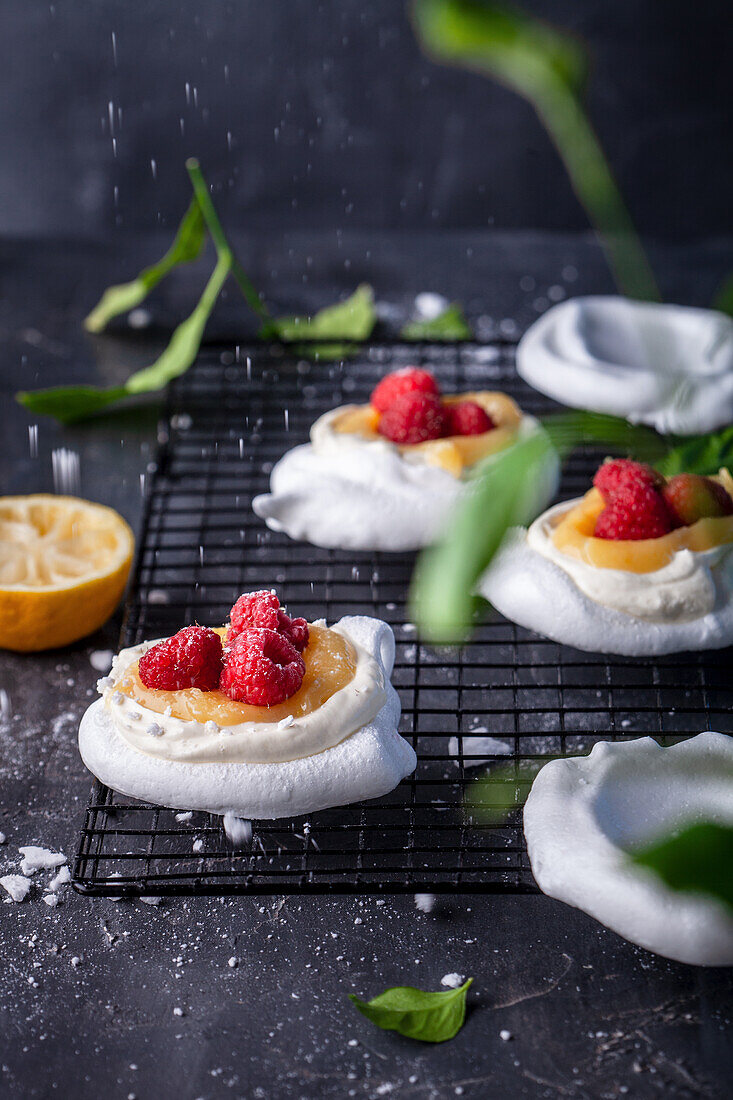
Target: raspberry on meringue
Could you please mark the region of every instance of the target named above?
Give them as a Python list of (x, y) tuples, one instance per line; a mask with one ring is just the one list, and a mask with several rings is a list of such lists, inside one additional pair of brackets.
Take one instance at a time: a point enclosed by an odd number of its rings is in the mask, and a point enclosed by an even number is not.
[[(522, 436), (541, 430), (536, 420), (522, 413), (513, 400), (501, 392), (482, 391), (451, 395), (441, 394), (436, 379), (427, 371), (410, 367), (385, 376), (372, 393), (369, 405), (345, 405), (322, 415), (311, 427), (310, 442), (294, 448), (280, 459), (271, 473), (270, 492), (254, 498), (252, 508), (272, 529), (320, 546), (346, 549), (402, 551), (418, 549), (434, 541), (467, 487), (467, 482), (476, 463), (488, 460)], [(551, 499), (557, 487), (558, 464), (549, 463), (539, 489), (540, 506)]]

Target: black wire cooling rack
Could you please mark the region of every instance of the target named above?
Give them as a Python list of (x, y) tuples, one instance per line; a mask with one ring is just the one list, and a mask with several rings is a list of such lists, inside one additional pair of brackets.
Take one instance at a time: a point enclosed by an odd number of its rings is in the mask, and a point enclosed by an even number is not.
[[(520, 382), (514, 371), (514, 346), (506, 342), (487, 345), (374, 345), (343, 364), (315, 363), (272, 345), (203, 351), (196, 365), (171, 390), (156, 469), (149, 478), (143, 527), (121, 640), (123, 646), (172, 633), (186, 623), (221, 624), (240, 592), (274, 586), (294, 614), (334, 621), (346, 614), (370, 614), (385, 620), (395, 629), (397, 656), (393, 680), (402, 700), (402, 732), (418, 752), (417, 770), (388, 797), (293, 819), (255, 823), (247, 851), (234, 851), (217, 818), (197, 811), (191, 815), (135, 802), (95, 782), (80, 839), (73, 879), (76, 889), (96, 895), (455, 892), (527, 892), (535, 889), (525, 849), (519, 809), (499, 827), (477, 816), (470, 783), (487, 769), (477, 766), (471, 736), (496, 738), (494, 762), (503, 765), (521, 801), (541, 760), (560, 754), (587, 752), (597, 740), (623, 740), (649, 733), (666, 744), (709, 728), (733, 732), (730, 651), (641, 660), (583, 653), (543, 639), (496, 616), (479, 627), (471, 643), (451, 651), (421, 645), (405, 608), (413, 556), (321, 550), (269, 531), (251, 511), (251, 498), (267, 488), (271, 467), (286, 450), (307, 439), (310, 425), (321, 412), (343, 403), (365, 401), (377, 380), (389, 370), (417, 361), (435, 372), (446, 392), (482, 387), (504, 389), (532, 414), (547, 412), (552, 404)], [(578, 452), (566, 467), (560, 499), (584, 493), (600, 456)]]

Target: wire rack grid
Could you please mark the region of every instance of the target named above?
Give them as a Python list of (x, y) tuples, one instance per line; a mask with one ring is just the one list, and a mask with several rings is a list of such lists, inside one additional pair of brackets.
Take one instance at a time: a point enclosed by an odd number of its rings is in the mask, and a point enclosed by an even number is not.
[[(416, 361), (434, 371), (445, 392), (479, 388), (503, 389), (534, 415), (549, 411), (551, 403), (517, 379), (511, 342), (480, 345), (372, 344), (344, 363), (317, 363), (272, 345), (204, 350), (192, 370), (171, 389), (156, 469), (149, 479), (142, 532), (121, 638), (123, 646), (172, 633), (185, 623), (221, 624), (240, 592), (275, 586), (291, 613), (334, 621), (347, 614), (373, 614), (392, 625), (398, 646), (393, 681), (402, 701), (402, 731), (419, 757), (416, 772), (383, 799), (315, 813), (308, 819), (253, 822), (252, 844), (245, 851), (233, 849), (216, 817), (196, 812), (180, 821), (175, 811), (133, 801), (95, 782), (80, 838), (73, 878), (77, 890), (97, 895), (467, 892), (527, 892), (536, 890), (524, 846), (519, 809), (498, 826), (479, 815), (470, 784), (482, 772), (471, 737), (495, 737), (493, 762), (502, 766), (521, 803), (540, 762), (559, 754), (587, 752), (597, 740), (622, 740), (649, 733), (666, 744), (710, 728), (733, 732), (729, 650), (642, 661), (584, 653), (550, 642), (494, 615), (480, 625), (470, 643), (458, 649), (434, 649), (421, 644), (405, 608), (413, 556), (321, 550), (269, 531), (251, 510), (251, 497), (266, 490), (272, 466), (288, 448), (307, 440), (310, 425), (321, 412), (340, 404), (363, 401), (384, 372)], [(600, 456), (587, 450), (575, 454), (564, 471), (560, 500), (583, 493)]]

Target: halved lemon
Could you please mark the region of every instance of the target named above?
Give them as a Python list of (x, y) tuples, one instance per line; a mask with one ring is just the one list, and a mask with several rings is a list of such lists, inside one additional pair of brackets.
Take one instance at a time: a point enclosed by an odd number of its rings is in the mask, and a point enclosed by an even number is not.
[(128, 579), (134, 548), (133, 532), (123, 518), (111, 508), (72, 497), (38, 494), (28, 496), (0, 497), (0, 647), (23, 652), (51, 649), (66, 645), (93, 632), (106, 621), (118, 605)]

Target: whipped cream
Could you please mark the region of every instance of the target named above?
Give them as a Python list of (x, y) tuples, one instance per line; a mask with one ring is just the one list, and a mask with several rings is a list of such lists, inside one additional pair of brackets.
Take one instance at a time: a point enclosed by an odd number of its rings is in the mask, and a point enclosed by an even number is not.
[[(321, 416), (311, 428), (311, 442), (292, 449), (272, 468), (270, 493), (254, 497), (252, 508), (272, 529), (319, 546), (345, 549), (403, 551), (420, 549), (434, 541), (469, 484), (438, 466), (429, 464), (422, 449), (402, 452), (387, 439), (364, 439), (355, 433), (336, 432), (333, 422), (356, 406), (341, 406)], [(548, 463), (546, 484), (541, 487), (540, 508), (552, 498), (557, 488), (558, 468)], [(517, 430), (518, 437), (538, 431), (538, 421), (524, 415)], [(491, 454), (481, 461), (491, 462)]]
[(117, 690), (116, 685), (126, 672), (155, 641), (122, 650), (115, 660), (109, 677), (99, 683), (105, 707), (116, 729), (127, 742), (142, 753), (164, 759), (205, 763), (227, 761), (237, 763), (275, 763), (312, 756), (332, 747), (372, 720), (386, 701), (385, 677), (377, 659), (352, 638), (343, 623), (332, 628), (350, 642), (356, 654), (356, 666), (353, 679), (309, 714), (276, 722), (247, 722), (220, 726), (212, 721), (183, 720), (145, 707), (129, 696)]
[(733, 320), (718, 311), (680, 306), (638, 302), (614, 296), (590, 296), (567, 300), (549, 309), (524, 335), (517, 348), (517, 370), (521, 377), (538, 390), (567, 405), (615, 415), (654, 426), (661, 433), (693, 434), (711, 431), (733, 421)]
[(553, 530), (561, 518), (580, 502), (572, 500), (559, 504), (545, 512), (529, 527), (526, 540), (530, 547), (556, 564), (572, 577), (579, 589), (597, 603), (636, 617), (657, 622), (683, 622), (702, 617), (712, 611), (716, 603), (716, 582), (712, 571), (721, 570), (725, 573), (731, 569), (733, 544), (726, 544), (706, 551), (678, 550), (668, 564), (658, 570), (642, 573), (596, 567), (558, 549), (552, 538)]

